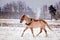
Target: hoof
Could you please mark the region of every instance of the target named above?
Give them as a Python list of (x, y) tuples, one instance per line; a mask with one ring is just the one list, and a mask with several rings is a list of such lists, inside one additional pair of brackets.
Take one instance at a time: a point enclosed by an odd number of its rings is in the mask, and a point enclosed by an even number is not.
[(20, 36), (23, 37), (23, 35)]

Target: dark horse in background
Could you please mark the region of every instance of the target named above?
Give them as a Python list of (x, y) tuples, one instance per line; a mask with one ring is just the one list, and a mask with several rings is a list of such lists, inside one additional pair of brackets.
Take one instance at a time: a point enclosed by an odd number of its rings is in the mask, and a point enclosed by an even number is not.
[(49, 11), (51, 15), (51, 21), (52, 19), (53, 18), (57, 20), (56, 13), (56, 9), (52, 6), (54, 5), (50, 5), (49, 10)]

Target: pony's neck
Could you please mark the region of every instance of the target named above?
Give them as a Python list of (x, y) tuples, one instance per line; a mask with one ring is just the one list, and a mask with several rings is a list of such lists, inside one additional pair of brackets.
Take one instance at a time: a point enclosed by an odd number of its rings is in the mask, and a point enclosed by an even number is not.
[(26, 16), (25, 19), (26, 22), (29, 23), (30, 23), (30, 18)]

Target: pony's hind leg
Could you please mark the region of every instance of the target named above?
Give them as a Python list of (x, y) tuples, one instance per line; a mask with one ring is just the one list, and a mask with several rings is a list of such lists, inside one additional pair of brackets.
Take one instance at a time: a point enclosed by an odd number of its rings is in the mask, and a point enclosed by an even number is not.
[(27, 26), (23, 31), (22, 35), (21, 36), (22, 38), (24, 33), (28, 28)]
[(47, 31), (44, 27), (45, 34), (46, 32), (46, 38), (48, 35), (47, 36)]
[(30, 28), (33, 36), (34, 38), (34, 35), (33, 28)]
[(40, 28), (40, 32), (36, 35), (38, 36), (42, 31), (42, 28)]

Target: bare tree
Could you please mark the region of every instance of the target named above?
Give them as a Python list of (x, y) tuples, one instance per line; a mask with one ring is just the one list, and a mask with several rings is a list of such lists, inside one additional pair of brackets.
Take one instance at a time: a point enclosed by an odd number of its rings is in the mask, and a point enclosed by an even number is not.
[[(26, 4), (20, 1), (16, 2), (13, 2), (5, 4), (2, 9), (2, 16), (4, 16), (4, 18), (15, 18), (13, 19), (20, 18), (23, 13), (28, 14), (31, 16), (32, 12), (32, 9), (27, 6), (26, 5)], [(7, 17), (5, 17), (5, 16), (6, 16)]]

